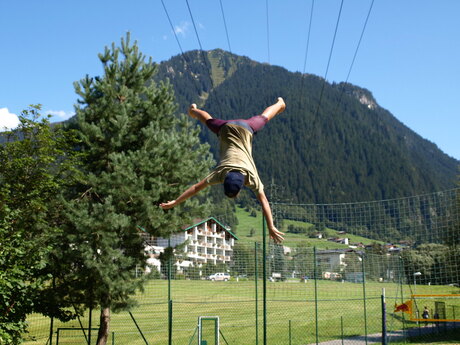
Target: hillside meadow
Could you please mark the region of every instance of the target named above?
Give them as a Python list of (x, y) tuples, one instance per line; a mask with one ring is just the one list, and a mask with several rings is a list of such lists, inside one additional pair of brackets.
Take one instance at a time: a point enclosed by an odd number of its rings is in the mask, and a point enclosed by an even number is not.
[[(278, 229), (285, 233), (285, 240), (282, 244), (289, 247), (295, 247), (301, 244), (311, 247), (315, 247), (320, 250), (333, 249), (346, 249), (350, 247), (347, 245), (333, 242), (326, 239), (310, 238), (305, 234), (287, 233), (289, 225), (291, 225), (302, 228), (307, 228), (314, 225), (310, 223), (291, 220), (284, 220), (282, 226)], [(239, 239), (239, 243), (256, 242), (262, 242), (262, 214), (259, 210), (255, 211), (256, 216), (251, 216), (251, 214), (240, 207), (236, 207), (236, 216), (238, 220), (237, 232), (236, 234)], [(326, 232), (332, 237), (345, 237), (349, 238), (350, 243), (362, 243), (366, 245), (374, 243), (382, 243), (382, 242), (351, 234), (340, 235), (336, 230), (326, 228)], [(251, 237), (251, 229), (255, 229), (253, 234)]]

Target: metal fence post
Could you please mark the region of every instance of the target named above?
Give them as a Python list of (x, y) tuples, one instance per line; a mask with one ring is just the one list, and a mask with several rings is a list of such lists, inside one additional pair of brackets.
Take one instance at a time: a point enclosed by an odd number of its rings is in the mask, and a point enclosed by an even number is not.
[(386, 313), (386, 309), (385, 292), (385, 288), (382, 288), (381, 302), (382, 314), (382, 345), (387, 345), (387, 327), (386, 322), (387, 324)]
[(138, 324), (131, 311), (128, 312), (132, 319), (136, 327), (144, 341), (146, 345), (150, 345), (149, 344), (143, 333)]
[(254, 250), (255, 270), (255, 313), (256, 323), (255, 327), (256, 337), (256, 345), (258, 345), (258, 332), (259, 334), (258, 327), (258, 322), (259, 324), (258, 317), (258, 260), (257, 256), (258, 252), (258, 244), (256, 241), (254, 244)]
[(171, 269), (172, 267), (171, 262), (173, 253), (171, 247), (171, 242), (169, 237), (168, 242), (168, 246), (170, 250), (171, 248), (170, 254), (168, 260), (168, 345), (172, 345), (172, 309), (171, 290)]
[(266, 268), (266, 226), (265, 217), (262, 217), (263, 225), (263, 345), (267, 345), (267, 278), (266, 273), (267, 275)]
[(363, 295), (364, 315), (365, 336), (365, 341), (366, 345), (368, 344), (368, 335), (367, 316), (367, 308), (366, 303), (367, 305), (366, 294), (366, 287), (365, 272), (364, 257), (364, 253), (361, 257), (362, 269), (362, 277)]
[(169, 345), (173, 344), (172, 343), (172, 330), (173, 312), (173, 301), (171, 300), (169, 300), (168, 305), (168, 341)]
[(341, 344), (344, 345), (344, 335), (343, 320), (343, 316), (341, 316)]
[(314, 265), (314, 272), (315, 290), (314, 288), (315, 294), (315, 326), (316, 340), (316, 344), (318, 345), (319, 341), (319, 337), (318, 318), (318, 295), (317, 276), (317, 254), (316, 245), (313, 249)]

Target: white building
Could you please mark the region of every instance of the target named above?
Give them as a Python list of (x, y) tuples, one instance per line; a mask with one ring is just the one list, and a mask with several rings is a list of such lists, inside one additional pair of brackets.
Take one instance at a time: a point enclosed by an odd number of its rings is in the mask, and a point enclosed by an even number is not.
[(317, 258), (317, 263), (325, 269), (332, 271), (337, 271), (345, 266), (344, 261), (346, 254), (346, 250), (336, 249), (338, 250), (318, 250), (316, 254)]
[(146, 246), (146, 250), (150, 255), (150, 257), (157, 257), (159, 253), (163, 252), (165, 248), (169, 246), (174, 247), (187, 242), (183, 250), (185, 254), (179, 265), (175, 263), (179, 271), (184, 264), (188, 266), (193, 265), (199, 265), (205, 263), (211, 263), (215, 264), (222, 263), (229, 263), (233, 255), (233, 248), (237, 239), (236, 235), (231, 232), (230, 228), (225, 226), (214, 218), (210, 217), (193, 225), (185, 228), (181, 232), (173, 234), (169, 239), (162, 237), (146, 239), (146, 243), (150, 244)]

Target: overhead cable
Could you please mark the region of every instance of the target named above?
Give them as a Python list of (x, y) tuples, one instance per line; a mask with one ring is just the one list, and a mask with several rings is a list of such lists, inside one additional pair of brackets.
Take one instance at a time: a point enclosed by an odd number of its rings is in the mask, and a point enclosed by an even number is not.
[[(187, 5), (188, 10), (191, 18), (195, 33), (199, 44), (200, 50), (204, 63), (208, 69), (208, 74), (211, 84), (212, 89), (214, 89), (214, 83), (212, 77), (212, 69), (208, 62), (208, 60), (204, 54), (204, 52), (195, 22), (190, 6), (188, 0), (185, 0)], [(220, 102), (218, 100), (217, 103), (221, 116), (223, 115), (222, 110), (220, 106)]]
[(342, 98), (345, 88), (345, 86), (348, 82), (357, 54), (360, 47), (363, 36), (372, 10), (374, 2), (374, 0), (372, 0), (371, 4), (368, 11), (366, 19), (364, 23), (358, 43), (349, 69), (347, 75), (346, 79), (343, 86), (342, 86), (340, 95), (339, 100), (337, 104), (336, 108), (336, 112), (341, 102)]
[(340, 20), (343, 6), (344, 0), (342, 0), (341, 3), (339, 13), (337, 18), (335, 30), (332, 42), (330, 51), (327, 65), (321, 90), (317, 108), (316, 110), (315, 117), (318, 115), (321, 104), (322, 99), (325, 86), (325, 85), (327, 81), (327, 76), (333, 51), (334, 46), (337, 33)]

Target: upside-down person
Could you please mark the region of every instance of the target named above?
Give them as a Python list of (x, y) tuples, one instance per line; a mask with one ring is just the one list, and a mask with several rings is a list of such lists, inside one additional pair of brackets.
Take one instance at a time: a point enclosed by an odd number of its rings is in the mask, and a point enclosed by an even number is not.
[(248, 119), (227, 120), (215, 119), (207, 112), (197, 108), (196, 103), (190, 106), (188, 112), (191, 117), (200, 121), (212, 131), (218, 135), (220, 143), (220, 164), (206, 178), (190, 187), (175, 200), (160, 204), (164, 210), (172, 208), (198, 193), (209, 185), (223, 183), (225, 194), (231, 198), (235, 198), (243, 186), (249, 187), (256, 195), (262, 207), (271, 238), (277, 243), (282, 243), (284, 234), (275, 227), (269, 203), (266, 196), (252, 156), (252, 143), (253, 135), (262, 129), (266, 123), (278, 114), (284, 111), (286, 106), (283, 99), (279, 97), (276, 103), (266, 108), (261, 115), (254, 116)]

